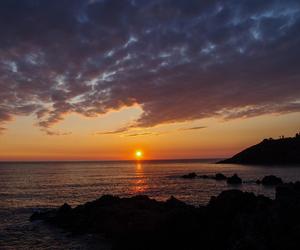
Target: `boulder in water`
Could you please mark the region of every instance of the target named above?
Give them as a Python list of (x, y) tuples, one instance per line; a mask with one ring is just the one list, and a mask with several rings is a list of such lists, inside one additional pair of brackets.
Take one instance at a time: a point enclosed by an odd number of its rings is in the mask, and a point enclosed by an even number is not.
[(220, 173), (217, 173), (215, 176), (215, 180), (226, 180), (227, 178), (224, 174)]
[(236, 174), (235, 174), (232, 176), (227, 178), (227, 183), (230, 184), (242, 184), (242, 179)]
[(187, 174), (182, 176), (182, 178), (189, 179), (193, 179), (197, 177), (197, 174), (194, 172)]

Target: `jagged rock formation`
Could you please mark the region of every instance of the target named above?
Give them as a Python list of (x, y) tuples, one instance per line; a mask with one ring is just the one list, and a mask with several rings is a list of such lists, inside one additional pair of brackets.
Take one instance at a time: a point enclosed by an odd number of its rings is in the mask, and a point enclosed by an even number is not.
[(105, 235), (112, 242), (114, 249), (137, 249), (141, 250), (160, 249), (205, 249), (220, 250), (226, 249), (245, 250), (249, 249), (268, 250), (293, 250), (298, 249), (300, 242), (300, 183), (279, 185), (276, 189), (276, 199), (272, 200), (263, 196), (257, 196), (251, 193), (234, 190), (225, 191), (216, 197), (212, 197), (207, 206), (194, 207), (186, 204), (172, 197), (165, 202), (157, 201), (145, 196), (137, 196), (130, 198), (121, 198), (109, 195), (103, 196), (99, 199), (73, 208), (66, 204), (58, 209), (35, 213), (31, 216), (31, 220), (42, 220), (74, 233), (89, 233)]

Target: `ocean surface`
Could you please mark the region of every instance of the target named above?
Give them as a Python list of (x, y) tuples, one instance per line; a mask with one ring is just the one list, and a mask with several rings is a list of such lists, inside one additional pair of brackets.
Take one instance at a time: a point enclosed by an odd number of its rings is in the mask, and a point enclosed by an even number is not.
[[(273, 174), (282, 178), (285, 182), (300, 180), (300, 167), (292, 166), (253, 166), (222, 164), (213, 164), (214, 160), (203, 160), (201, 161), (164, 161), (134, 162), (102, 162), (78, 163), (74, 162), (62, 163), (0, 163), (0, 249), (110, 249), (109, 244), (102, 239), (91, 235), (76, 237), (60, 229), (54, 228), (41, 222), (29, 222), (30, 215), (38, 209), (43, 209), (57, 207), (66, 202), (73, 206), (98, 198), (104, 194), (111, 194), (123, 197), (144, 194), (159, 200), (166, 200), (172, 195), (185, 202), (195, 205), (206, 205), (212, 195), (217, 195), (224, 190), (235, 188), (260, 194), (273, 198), (275, 193), (274, 188), (266, 188), (261, 185), (256, 185), (255, 180), (262, 178), (266, 175)], [(190, 172), (212, 175), (216, 173), (222, 173), (228, 176), (236, 173), (247, 182), (238, 187), (227, 185), (225, 181), (218, 181), (206, 179), (183, 179), (179, 177)]]

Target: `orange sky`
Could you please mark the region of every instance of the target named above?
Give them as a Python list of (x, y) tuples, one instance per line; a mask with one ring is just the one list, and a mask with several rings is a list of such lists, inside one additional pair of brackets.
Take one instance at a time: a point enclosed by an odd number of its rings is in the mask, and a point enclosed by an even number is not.
[(152, 128), (134, 129), (125, 132), (115, 133), (109, 133), (123, 127), (141, 115), (142, 111), (138, 106), (115, 111), (93, 119), (73, 114), (68, 115), (65, 119), (53, 127), (53, 131), (60, 131), (61, 135), (47, 135), (36, 127), (34, 117), (16, 117), (13, 121), (7, 124), (7, 129), (0, 137), (0, 160), (109, 160), (125, 160), (134, 158), (134, 150), (143, 149), (145, 159), (203, 158), (210, 158), (227, 157), (250, 145), (258, 142), (264, 138), (271, 137), (277, 138), (281, 135), (292, 136), (299, 130), (300, 118), (300, 113), (292, 113), (284, 115), (266, 115), (253, 118), (225, 121), (215, 118), (178, 123), (160, 125)]
[(134, 151), (139, 148), (145, 152), (144, 159), (206, 158), (227, 157), (267, 137), (292, 136), (299, 132), (300, 116), (300, 51), (298, 31), (300, 27), (300, 4), (287, 1), (257, 1), (254, 5), (251, 1), (191, 1), (78, 1), (0, 1), (0, 90), (0, 160), (119, 160), (132, 159)]

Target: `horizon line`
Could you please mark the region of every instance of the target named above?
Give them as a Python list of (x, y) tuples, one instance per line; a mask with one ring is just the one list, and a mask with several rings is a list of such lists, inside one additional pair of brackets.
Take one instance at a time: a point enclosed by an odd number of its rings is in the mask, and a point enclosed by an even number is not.
[(173, 158), (175, 159), (169, 158), (158, 159), (154, 159), (134, 160), (136, 159), (128, 160), (108, 160), (110, 159), (102, 160), (0, 160), (0, 164), (7, 163), (94, 163), (105, 162), (109, 163), (124, 162), (135, 162), (133, 163), (143, 162), (147, 163), (148, 162), (185, 162), (190, 161), (188, 162), (207, 161), (220, 160), (225, 158), (221, 158), (217, 157), (215, 158)]

